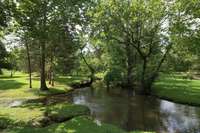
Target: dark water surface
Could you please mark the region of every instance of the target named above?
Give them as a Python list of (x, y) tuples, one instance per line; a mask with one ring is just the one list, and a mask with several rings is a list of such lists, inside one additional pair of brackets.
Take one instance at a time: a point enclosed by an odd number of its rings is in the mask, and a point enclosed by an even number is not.
[(74, 93), (72, 97), (72, 102), (76, 104), (86, 105), (90, 108), (92, 115), (97, 121), (104, 122), (116, 125), (128, 131), (135, 130), (151, 131), (155, 131), (159, 133), (200, 133), (200, 108), (184, 105), (178, 104), (164, 100), (157, 99), (153, 97), (147, 97), (135, 95), (130, 96), (130, 92), (124, 90), (116, 89), (112, 89), (109, 93), (104, 89), (100, 87), (95, 88), (87, 88), (79, 90)]

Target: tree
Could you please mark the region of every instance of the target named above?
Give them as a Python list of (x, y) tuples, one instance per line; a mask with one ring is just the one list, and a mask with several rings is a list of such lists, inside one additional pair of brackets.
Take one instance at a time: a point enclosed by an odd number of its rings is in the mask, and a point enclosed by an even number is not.
[(198, 71), (199, 49), (199, 28), (200, 30), (199, 20), (198, 20), (200, 17), (198, 13), (199, 12), (200, 2), (198, 1), (191, 1), (186, 0), (182, 1), (177, 1), (173, 14), (176, 14), (176, 18), (173, 19), (173, 26), (172, 28), (174, 45), (168, 59), (168, 65), (175, 71)]
[[(9, 1), (3, 0), (5, 1), (0, 1), (0, 32), (2, 32), (9, 24), (8, 24), (11, 19), (11, 18), (13, 15), (13, 11), (15, 7), (15, 5), (14, 1)], [(1, 35), (3, 33), (0, 33), (0, 34)]]
[(4, 43), (1, 41), (3, 36), (4, 36), (5, 27), (6, 28), (7, 28), (9, 24), (8, 24), (10, 21), (13, 14), (12, 15), (12, 11), (15, 7), (15, 3), (12, 1), (0, 1), (0, 40), (1, 38), (0, 43), (0, 74), (2, 74), (2, 72), (1, 68), (8, 68), (8, 64), (9, 65), (7, 61), (6, 60), (6, 56), (7, 58), (8, 54), (5, 47)]
[(8, 55), (7, 51), (6, 50), (5, 46), (0, 40), (0, 74), (2, 74), (2, 68), (8, 68), (8, 63), (6, 59), (6, 58)]
[(28, 67), (29, 79), (29, 88), (32, 88), (32, 72), (31, 61), (30, 48), (31, 41), (27, 39), (30, 39), (25, 36), (24, 40), (22, 41), (24, 41), (24, 45), (26, 49), (27, 62), (28, 66), (27, 64)]
[(139, 77), (138, 82), (140, 85), (141, 93), (145, 94), (149, 94), (151, 91), (151, 87), (158, 74), (158, 73), (170, 50), (173, 43), (170, 40), (170, 28), (172, 23), (170, 23), (172, 17), (171, 12), (173, 5), (166, 1), (160, 0), (141, 1), (135, 0), (127, 1), (113, 0), (109, 1), (105, 0), (101, 0), (93, 10), (91, 10), (90, 15), (95, 17), (92, 18), (93, 22), (91, 26), (95, 36), (109, 45), (114, 43), (116, 48), (118, 44), (123, 49), (126, 60), (126, 77), (127, 86), (132, 86), (133, 80), (133, 74), (137, 77)]
[[(95, 79), (95, 75), (96, 71), (93, 66), (89, 63), (88, 62), (86, 58), (85, 59), (85, 55), (83, 51), (85, 47), (86, 49), (86, 45), (84, 45), (84, 46), (80, 48), (80, 54), (81, 58), (84, 62), (88, 68), (91, 74), (90, 75), (90, 80), (89, 84), (92, 84), (93, 83)], [(89, 49), (87, 52), (89, 53)]]
[[(50, 67), (52, 72), (53, 56), (57, 57), (57, 63), (63, 63), (64, 61), (61, 62), (60, 59), (66, 58), (64, 59), (67, 61), (73, 56), (76, 50), (76, 47), (72, 46), (76, 42), (75, 38), (76, 34), (76, 25), (84, 23), (84, 10), (86, 10), (87, 4), (88, 1), (67, 1), (59, 0), (55, 1), (51, 0), (20, 0), (18, 3), (17, 9), (15, 13), (15, 18), (18, 24), (19, 30), (22, 30), (24, 34), (29, 33), (29, 37), (33, 39), (36, 44), (40, 49), (40, 90), (48, 90), (46, 83), (46, 67), (47, 69), (46, 62), (48, 65), (48, 56), (50, 56)], [(61, 52), (63, 50), (67, 50), (71, 52)], [(58, 49), (60, 52), (57, 53)], [(50, 50), (49, 52), (46, 50)], [(65, 65), (67, 64), (63, 64), (63, 66)], [(65, 56), (62, 55), (65, 54)]]

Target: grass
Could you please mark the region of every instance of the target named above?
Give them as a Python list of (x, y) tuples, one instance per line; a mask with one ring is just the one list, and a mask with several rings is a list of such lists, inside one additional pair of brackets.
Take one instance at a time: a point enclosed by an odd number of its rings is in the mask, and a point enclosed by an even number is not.
[[(32, 104), (15, 107), (12, 108), (8, 107), (0, 107), (0, 127), (1, 129), (6, 128), (10, 128), (18, 126), (22, 126), (35, 127), (33, 126), (39, 127), (44, 126), (42, 125), (50, 123), (61, 122), (70, 119), (77, 116), (85, 115), (89, 115), (90, 110), (86, 107), (81, 105), (73, 105), (66, 103), (44, 106), (40, 104), (38, 104), (32, 105)], [(48, 118), (48, 122), (47, 120), (46, 118)]]
[(183, 73), (177, 73), (175, 74), (161, 74), (160, 77), (154, 85), (153, 94), (161, 98), (162, 98), (176, 102), (181, 103), (192, 105), (200, 106), (200, 80), (195, 80), (187, 79)]
[(47, 127), (43, 128), (26, 128), (28, 127), (17, 128), (5, 131), (2, 133), (124, 133), (126, 132), (114, 126), (107, 124), (98, 124), (91, 119), (92, 118), (84, 117), (76, 117), (69, 121), (59, 124), (53, 124)]
[(28, 84), (29, 82), (28, 75), (24, 73), (18, 72), (16, 72), (12, 79), (9, 74), (9, 73), (4, 71), (5, 74), (0, 76), (0, 100), (11, 99), (33, 99), (53, 94), (57, 94), (66, 92), (72, 89), (71, 88), (69, 85), (69, 83), (79, 82), (85, 78), (83, 77), (73, 77), (73, 78), (69, 76), (61, 76), (56, 79), (55, 85), (54, 87), (50, 86), (47, 87), (49, 87), (49, 91), (47, 92), (40, 92), (38, 88), (39, 88), (39, 79), (38, 77), (34, 75), (33, 80), (33, 87), (34, 88), (30, 89)]
[(80, 105), (64, 104), (65, 105), (61, 104), (57, 104), (57, 105), (47, 107), (46, 113), (47, 113), (50, 118), (52, 118), (52, 120), (59, 122), (61, 122), (77, 116), (84, 115), (89, 115), (90, 113), (90, 111), (88, 107)]
[[(69, 121), (63, 123), (57, 124), (53, 124), (47, 127), (41, 128), (33, 128), (35, 129), (28, 127), (24, 127), (16, 128), (4, 131), (3, 133), (126, 133), (125, 131), (119, 128), (109, 124), (99, 123), (88, 117), (84, 116), (79, 116), (81, 117), (76, 117), (72, 119)], [(141, 132), (137, 131), (139, 132), (129, 132), (132, 133), (149, 133), (147, 132)]]
[(44, 107), (30, 108), (18, 107), (14, 108), (4, 107), (0, 107), (0, 129), (10, 128), (16, 126), (34, 126), (32, 125), (37, 124), (38, 121), (44, 118), (44, 112), (45, 108)]

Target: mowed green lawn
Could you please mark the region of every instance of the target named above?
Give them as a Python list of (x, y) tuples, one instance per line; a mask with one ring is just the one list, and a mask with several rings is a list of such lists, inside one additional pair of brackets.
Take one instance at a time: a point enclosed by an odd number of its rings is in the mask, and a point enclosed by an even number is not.
[(161, 74), (159, 78), (154, 85), (153, 94), (161, 98), (162, 98), (176, 102), (181, 103), (193, 105), (200, 106), (200, 80), (192, 79), (187, 78), (186, 74), (182, 73), (176, 73), (172, 74)]
[(4, 71), (4, 75), (0, 75), (0, 100), (9, 99), (32, 99), (38, 98), (40, 97), (49, 95), (54, 94), (64, 93), (67, 92), (72, 89), (69, 85), (70, 83), (79, 82), (84, 79), (86, 78), (84, 77), (79, 77), (61, 76), (57, 77), (55, 82), (55, 86), (51, 86), (47, 84), (49, 88), (49, 91), (47, 92), (43, 92), (39, 91), (40, 84), (39, 83), (39, 77), (35, 74), (33, 74), (32, 88), (30, 90), (29, 85), (29, 79), (28, 74), (22, 73), (17, 71), (11, 79), (9, 71)]

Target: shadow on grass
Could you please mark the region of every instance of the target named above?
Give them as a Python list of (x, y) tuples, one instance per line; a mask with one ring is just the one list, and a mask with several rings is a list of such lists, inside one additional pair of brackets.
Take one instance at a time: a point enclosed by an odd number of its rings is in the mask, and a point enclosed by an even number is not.
[(176, 102), (181, 103), (200, 106), (198, 105), (200, 105), (199, 99), (200, 97), (200, 80), (196, 80), (186, 79), (181, 75), (170, 76), (168, 75), (162, 75), (159, 80), (158, 79), (154, 85), (153, 93), (159, 97), (162, 98)]
[(15, 89), (20, 89), (23, 85), (27, 85), (24, 83), (22, 83), (15, 80), (0, 80), (0, 90), (4, 90)]
[(190, 89), (196, 89), (194, 88), (198, 89), (199, 88), (200, 90), (200, 85), (200, 81), (198, 81), (199, 83), (198, 83), (199, 85), (197, 85), (195, 84), (196, 80), (192, 80), (180, 79), (176, 80), (178, 79), (171, 79), (168, 78), (161, 80), (156, 83), (156, 86), (159, 87), (163, 88), (164, 87), (170, 89), (170, 87), (174, 88), (183, 89), (183, 88)]
[(5, 116), (1, 115), (0, 115), (0, 131), (7, 128), (12, 128), (14, 126), (20, 126), (18, 125), (23, 126), (26, 124), (23, 122), (12, 119), (8, 116), (3, 115)]
[(77, 117), (67, 122), (58, 124), (54, 124), (50, 126), (43, 128), (25, 128), (27, 127), (18, 128), (11, 130), (12, 131), (8, 133), (124, 133), (126, 132), (121, 129), (120, 129), (117, 127), (107, 124), (103, 124), (100, 126), (99, 126), (90, 119), (89, 118), (84, 116), (85, 117)]
[(51, 120), (57, 123), (64, 122), (70, 120), (70, 119), (78, 116), (89, 115), (90, 113), (90, 109), (88, 107), (80, 105), (72, 105), (64, 103), (60, 104), (59, 104), (52, 106), (47, 107), (46, 112), (46, 113)]
[[(39, 111), (43, 112), (44, 115), (39, 117), (40, 118), (37, 117), (29, 118), (29, 121), (25, 121), (19, 122), (21, 121), (15, 121), (16, 118), (11, 118), (8, 116), (0, 116), (0, 123), (2, 126), (0, 125), (1, 129), (5, 129), (10, 130), (10, 129), (12, 130), (5, 133), (9, 133), (33, 133), (31, 132), (38, 133), (49, 133), (64, 133), (63, 131), (67, 130), (68, 129), (64, 127), (64, 125), (62, 129), (60, 126), (60, 122), (65, 122), (77, 116), (84, 116), (89, 114), (89, 108), (79, 105), (69, 105), (64, 103), (64, 104), (51, 105), (47, 106), (42, 106), (38, 104), (31, 104), (29, 103), (17, 108), (17, 109), (21, 108), (38, 109), (39, 107)], [(59, 130), (62, 132), (57, 132), (57, 128), (59, 126)], [(38, 123), (37, 126), (33, 126), (34, 124), (32, 123)], [(30, 115), (34, 114), (34, 112), (30, 112)], [(18, 113), (23, 113), (23, 110)], [(42, 128), (35, 128), (37, 127), (44, 127)], [(54, 125), (48, 126), (51, 124), (53, 124)], [(55, 123), (59, 123), (59, 124), (54, 124)], [(11, 108), (14, 109), (15, 111), (15, 108)]]
[(163, 75), (161, 76), (160, 77), (158, 81), (157, 79), (157, 82), (155, 84), (156, 88), (161, 88), (174, 89), (178, 88), (176, 89), (189, 89), (200, 88), (200, 81), (196, 80), (185, 79), (183, 75)]
[(51, 95), (62, 94), (68, 92), (65, 90), (63, 90), (55, 88), (49, 88), (49, 93), (48, 91), (49, 95)]
[(17, 107), (24, 108), (32, 109), (39, 108), (40, 108), (41, 111), (44, 111), (44, 108), (41, 107), (44, 107), (44, 100), (46, 99), (42, 98), (44, 99), (40, 98), (42, 99), (34, 99), (28, 100), (24, 102), (23, 101), (23, 105)]

